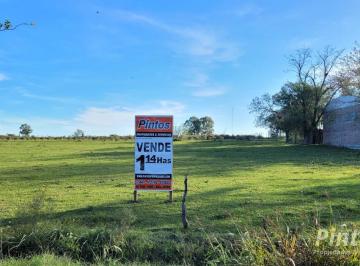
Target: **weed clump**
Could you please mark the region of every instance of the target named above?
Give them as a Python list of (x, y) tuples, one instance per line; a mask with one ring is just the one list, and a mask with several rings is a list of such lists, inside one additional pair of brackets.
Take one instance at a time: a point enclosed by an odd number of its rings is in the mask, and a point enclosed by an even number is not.
[[(68, 218), (73, 222), (67, 223), (57, 218), (56, 214), (48, 215), (49, 205), (44, 191), (40, 191), (24, 208), (20, 208), (17, 214), (16, 223), (0, 227), (0, 258), (28, 258), (50, 254), (50, 260), (55, 256), (86, 264), (95, 263), (108, 264), (129, 263), (146, 263), (165, 265), (173, 264), (194, 265), (360, 265), (360, 245), (347, 245), (346, 241), (340, 241), (339, 245), (323, 241), (317, 244), (319, 228), (331, 232), (345, 230), (354, 232), (359, 229), (350, 224), (345, 227), (333, 222), (331, 214), (326, 221), (318, 214), (314, 214), (294, 224), (285, 217), (268, 217), (263, 220), (262, 225), (251, 229), (239, 228), (234, 224), (235, 232), (229, 233), (207, 232), (203, 226), (194, 224), (189, 230), (157, 230), (153, 232), (134, 230), (133, 225), (136, 221), (136, 217), (130, 209), (113, 208), (110, 215), (104, 210), (95, 214), (95, 207), (86, 208), (75, 217)], [(215, 219), (230, 218), (228, 214), (220, 214)], [(54, 223), (54, 218), (60, 221)]]
[[(216, 233), (208, 233), (204, 231), (163, 231), (138, 233), (138, 231), (126, 230), (119, 228), (113, 230), (103, 229), (98, 229), (83, 231), (73, 231), (65, 229), (45, 229), (28, 232), (17, 232), (11, 235), (7, 232), (3, 232), (1, 247), (1, 257), (27, 257), (48, 253), (86, 263), (100, 263), (112, 262), (125, 263), (136, 262), (162, 264), (209, 265), (358, 265), (360, 261), (359, 247), (339, 246), (329, 246), (324, 243), (316, 246), (317, 228), (305, 226), (296, 228), (289, 228), (289, 226), (268, 221), (267, 227), (256, 230), (222, 234)], [(329, 253), (324, 255), (324, 249)]]

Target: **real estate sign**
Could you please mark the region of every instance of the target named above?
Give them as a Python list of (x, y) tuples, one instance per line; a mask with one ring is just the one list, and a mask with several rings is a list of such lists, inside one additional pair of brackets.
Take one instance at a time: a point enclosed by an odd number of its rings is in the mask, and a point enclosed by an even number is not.
[(135, 117), (135, 190), (151, 190), (172, 191), (173, 154), (173, 116), (142, 116), (140, 115)]

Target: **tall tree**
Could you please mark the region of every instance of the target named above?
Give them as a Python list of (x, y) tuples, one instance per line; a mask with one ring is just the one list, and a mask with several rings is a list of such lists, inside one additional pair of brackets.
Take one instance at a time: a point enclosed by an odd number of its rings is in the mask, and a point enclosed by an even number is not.
[(340, 89), (334, 85), (331, 79), (331, 75), (337, 65), (340, 57), (343, 51), (336, 50), (330, 47), (327, 47), (319, 52), (315, 53), (308, 49), (300, 50), (289, 58), (289, 62), (292, 69), (296, 74), (297, 78), (297, 82), (288, 84), (288, 92), (292, 93), (299, 102), (299, 109), (302, 122), (302, 128), (305, 144), (310, 144), (314, 143), (314, 137), (317, 131), (319, 125), (322, 121), (323, 115), (328, 104)]
[(201, 130), (200, 134), (204, 136), (212, 136), (214, 132), (214, 122), (212, 118), (208, 116), (207, 116), (200, 118)]
[(197, 135), (208, 136), (213, 135), (214, 131), (214, 122), (212, 118), (208, 116), (203, 117), (199, 119), (199, 118), (193, 116), (186, 120), (183, 126), (183, 130), (185, 134), (193, 135)]
[(260, 97), (257, 97), (253, 99), (250, 105), (250, 113), (256, 114), (256, 125), (261, 127), (265, 127), (269, 128), (271, 132), (275, 132), (277, 134), (280, 132), (285, 132), (286, 142), (290, 142), (290, 132), (298, 132), (298, 120), (295, 116), (297, 113), (296, 109), (292, 95), (288, 94), (284, 88), (280, 92), (272, 96), (270, 94), (266, 94)]
[(196, 135), (200, 134), (201, 130), (201, 122), (199, 118), (194, 116), (193, 116), (186, 120), (183, 127), (185, 132), (186, 133), (190, 135)]
[(295, 131), (300, 131), (304, 138), (304, 144), (310, 144), (315, 143), (319, 127), (322, 123), (323, 115), (327, 106), (331, 100), (338, 92), (340, 88), (334, 85), (331, 75), (337, 65), (342, 52), (329, 47), (327, 47), (321, 51), (316, 53), (308, 49), (299, 50), (293, 55), (289, 57), (289, 65), (296, 75), (296, 81), (286, 83), (279, 92), (273, 96), (263, 96), (263, 98), (255, 98), (250, 107), (250, 111), (255, 112), (259, 121), (265, 125), (282, 130), (286, 132)]

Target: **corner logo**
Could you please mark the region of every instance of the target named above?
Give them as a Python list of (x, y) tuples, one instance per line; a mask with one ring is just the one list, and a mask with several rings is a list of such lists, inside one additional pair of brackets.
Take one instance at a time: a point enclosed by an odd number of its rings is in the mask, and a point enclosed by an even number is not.
[(317, 236), (315, 244), (315, 246), (319, 247), (321, 242), (323, 241), (327, 241), (328, 245), (331, 246), (335, 245), (336, 246), (358, 246), (359, 242), (357, 239), (360, 235), (358, 230), (349, 231), (341, 232), (343, 231), (337, 232), (335, 228), (333, 228), (329, 230), (325, 229), (318, 229)]

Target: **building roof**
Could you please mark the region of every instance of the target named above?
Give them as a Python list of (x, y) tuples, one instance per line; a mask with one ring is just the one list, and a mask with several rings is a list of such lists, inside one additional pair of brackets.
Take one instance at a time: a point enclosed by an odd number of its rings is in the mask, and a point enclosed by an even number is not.
[(357, 105), (360, 105), (360, 98), (355, 96), (340, 96), (340, 97), (333, 99), (330, 103), (326, 109), (327, 111), (331, 111), (345, 108)]

